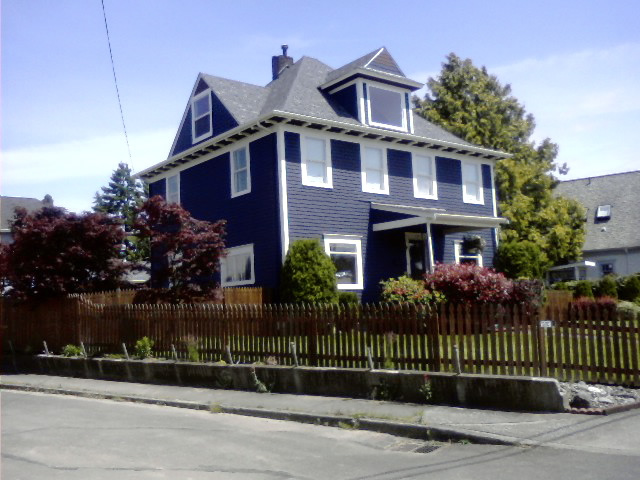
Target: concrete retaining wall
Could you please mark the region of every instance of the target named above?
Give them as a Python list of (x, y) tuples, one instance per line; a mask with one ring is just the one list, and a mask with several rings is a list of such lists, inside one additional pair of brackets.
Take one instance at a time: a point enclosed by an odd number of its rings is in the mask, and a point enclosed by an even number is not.
[[(364, 369), (249, 365), (223, 365), (155, 360), (84, 359), (39, 355), (28, 362), (18, 361), (21, 371), (29, 370), (45, 374), (74, 377), (173, 385), (244, 390), (256, 390), (256, 384), (252, 372), (255, 368), (256, 377), (273, 393), (290, 393), (401, 401), (417, 403), (430, 403), (469, 407), (519, 411), (564, 411), (563, 399), (559, 391), (557, 380), (548, 378), (443, 373), (410, 371), (370, 370)], [(425, 384), (429, 385), (429, 396), (425, 392)]]

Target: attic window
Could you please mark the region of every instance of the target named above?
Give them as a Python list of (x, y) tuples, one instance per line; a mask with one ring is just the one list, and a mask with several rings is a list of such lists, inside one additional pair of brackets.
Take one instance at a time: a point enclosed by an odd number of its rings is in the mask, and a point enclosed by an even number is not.
[(597, 207), (596, 215), (596, 219), (600, 220), (609, 219), (611, 216), (611, 205), (601, 205)]
[(382, 88), (382, 87), (368, 85), (368, 97), (369, 123), (374, 126), (406, 131), (407, 130), (406, 117), (406, 112), (404, 98), (404, 92), (399, 89), (393, 89), (389, 87)]
[(211, 100), (210, 93), (208, 90), (194, 97), (192, 103), (192, 135), (194, 144), (210, 135), (212, 131), (211, 106)]

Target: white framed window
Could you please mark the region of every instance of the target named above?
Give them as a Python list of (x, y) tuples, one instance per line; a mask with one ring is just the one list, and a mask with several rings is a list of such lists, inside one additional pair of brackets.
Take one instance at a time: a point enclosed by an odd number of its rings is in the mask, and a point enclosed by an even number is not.
[(414, 197), (418, 198), (433, 199), (437, 199), (437, 189), (436, 174), (434, 158), (430, 156), (416, 154), (412, 154), (412, 163), (413, 181)]
[(221, 274), (222, 286), (230, 286), (249, 285), (255, 283), (254, 258), (254, 248), (253, 243), (231, 248), (226, 250), (226, 257), (221, 259)]
[(212, 131), (211, 98), (210, 91), (207, 90), (193, 97), (192, 104), (192, 138), (194, 143), (199, 141), (211, 135)]
[(330, 147), (330, 140), (306, 136), (302, 136), (302, 161), (301, 165), (302, 177), (302, 185), (330, 188), (333, 188), (332, 179), (331, 152)]
[(480, 252), (473, 254), (465, 253), (462, 240), (454, 240), (454, 259), (456, 264), (471, 263), (481, 267), (483, 266), (483, 262), (482, 253)]
[(329, 235), (324, 235), (324, 242), (325, 251), (330, 257), (336, 267), (336, 272), (337, 288), (340, 290), (363, 289), (363, 268), (361, 243), (361, 239), (353, 236)]
[(180, 204), (180, 175), (179, 173), (166, 178), (166, 202), (172, 204), (170, 203)]
[(251, 191), (251, 184), (250, 165), (249, 150), (246, 146), (231, 152), (230, 160), (231, 184), (231, 198), (252, 192)]
[(596, 219), (600, 220), (609, 219), (611, 216), (611, 205), (600, 205), (597, 207), (596, 214)]
[(397, 130), (407, 131), (405, 92), (404, 90), (387, 86), (374, 86), (367, 83), (367, 104), (369, 123), (370, 125)]
[(463, 203), (484, 204), (484, 197), (482, 183), (482, 177), (481, 164), (473, 162), (469, 162), (461, 161), (462, 175), (462, 179)]
[(387, 159), (386, 149), (366, 146), (361, 146), (361, 166), (362, 188), (363, 192), (383, 194), (389, 194)]

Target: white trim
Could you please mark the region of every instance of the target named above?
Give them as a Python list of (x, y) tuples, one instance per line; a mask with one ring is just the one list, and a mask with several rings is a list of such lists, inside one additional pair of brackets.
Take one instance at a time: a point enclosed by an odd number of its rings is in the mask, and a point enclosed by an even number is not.
[[(309, 186), (333, 189), (332, 176), (332, 164), (331, 143), (330, 139), (312, 135), (300, 135), (301, 153), (301, 169), (302, 185)], [(307, 148), (309, 140), (323, 142), (324, 146), (324, 156), (323, 161), (324, 181), (320, 182), (316, 181), (308, 175), (308, 152)]]
[(426, 225), (427, 239), (428, 244), (429, 262), (429, 268), (430, 272), (433, 272), (435, 268), (434, 253), (432, 241), (431, 223), (427, 221)]
[[(403, 132), (407, 132), (407, 115), (405, 97), (406, 90), (400, 88), (379, 84), (372, 85), (370, 81), (367, 84), (367, 98), (366, 102), (368, 117), (368, 125), (381, 128), (395, 130)], [(372, 119), (371, 94), (371, 88), (381, 90), (383, 90), (399, 94), (400, 98), (401, 126), (376, 122)]]
[[(165, 179), (165, 199), (166, 203), (174, 203), (179, 205), (181, 202), (181, 197), (180, 193), (181, 185), (181, 177), (180, 172), (176, 173), (177, 174), (167, 176)], [(176, 178), (176, 186), (177, 190), (175, 193), (177, 200), (173, 200), (170, 196), (169, 191), (169, 183), (171, 178)]]
[[(254, 244), (246, 244), (239, 246), (233, 247), (226, 249), (226, 256), (221, 259), (221, 285), (224, 287), (255, 284), (255, 267), (254, 248)], [(251, 276), (249, 279), (226, 282), (225, 278), (227, 274), (226, 268), (227, 264), (227, 260), (231, 257), (242, 255), (246, 255), (248, 252), (251, 270)]]
[(286, 155), (284, 129), (280, 125), (277, 130), (277, 158), (279, 201), (280, 223), (281, 250), (282, 263), (284, 263), (289, 247), (289, 231), (288, 208), (287, 188), (286, 169)]
[[(230, 152), (230, 166), (231, 198), (233, 198), (250, 193), (252, 184), (251, 177), (249, 145), (245, 145), (235, 149)], [(235, 154), (240, 151), (244, 151), (245, 153), (246, 166), (247, 176), (247, 189), (239, 191), (236, 188), (235, 176), (237, 172), (235, 168)]]
[[(494, 217), (497, 217), (497, 204), (495, 184), (494, 171), (494, 165), (489, 165), (491, 181), (491, 187), (492, 201), (493, 211)], [(495, 246), (496, 250), (499, 245), (499, 229), (494, 227), (493, 231)]]
[(476, 259), (476, 265), (482, 267), (483, 265), (483, 260), (482, 253), (479, 253), (471, 255), (467, 254), (466, 256), (461, 253), (462, 247), (462, 240), (454, 240), (454, 258), (455, 264), (460, 264), (461, 259)]
[[(434, 156), (415, 153), (411, 152), (412, 170), (412, 175), (413, 193), (415, 198), (430, 199), (437, 200), (438, 197), (437, 192), (437, 185), (436, 164)], [(431, 181), (431, 194), (426, 194), (419, 192), (417, 171), (418, 159), (423, 159), (427, 161), (431, 170), (430, 183)]]
[(378, 52), (361, 68), (368, 68), (369, 64), (383, 52), (384, 48), (385, 47), (383, 47), (378, 50)]
[(326, 92), (330, 95), (332, 95), (361, 81), (361, 79), (354, 79), (352, 80), (332, 89)]
[[(471, 162), (466, 160), (461, 162), (460, 166), (461, 168), (462, 197), (464, 203), (484, 205), (484, 190), (483, 185), (482, 164), (479, 162)], [(477, 173), (477, 183), (478, 195), (476, 196), (469, 195), (467, 192), (467, 186), (471, 183), (468, 178), (465, 178), (465, 166), (471, 166), (475, 168)]]
[(362, 240), (359, 238), (354, 238), (354, 235), (325, 234), (323, 237), (324, 246), (326, 254), (331, 258), (331, 253), (330, 248), (331, 244), (338, 244), (338, 243), (354, 245), (356, 246), (356, 253), (342, 253), (345, 255), (354, 255), (356, 259), (356, 276), (357, 283), (353, 284), (338, 284), (337, 286), (338, 290), (359, 290), (363, 289), (363, 271), (362, 248)]
[(365, 114), (366, 108), (366, 104), (364, 96), (364, 83), (362, 79), (358, 79), (356, 83), (357, 87), (357, 101), (359, 118), (357, 119), (363, 124), (365, 124), (366, 112)]
[(341, 82), (351, 77), (364, 76), (372, 77), (380, 81), (387, 81), (403, 85), (405, 85), (408, 90), (414, 91), (423, 88), (424, 84), (400, 75), (394, 74), (373, 69), (358, 67), (358, 68), (345, 72), (344, 74), (330, 81), (325, 83), (319, 87), (322, 90), (326, 90), (332, 86)]
[[(368, 142), (360, 143), (360, 163), (362, 191), (367, 193), (382, 194), (389, 195), (389, 181), (387, 159), (388, 152), (386, 147), (380, 147), (372, 145)], [(365, 167), (366, 163), (366, 149), (377, 150), (381, 151), (382, 165), (382, 188), (376, 189), (367, 185), (367, 175)]]
[(410, 218), (378, 223), (372, 225), (372, 231), (382, 231), (395, 229), (413, 226), (422, 224), (426, 222), (428, 218), (424, 217), (417, 216), (415, 217), (410, 217)]
[(409, 95), (409, 111), (408, 109), (407, 115), (409, 123), (409, 133), (414, 134), (414, 118), (413, 120), (414, 113), (412, 107), (411, 109), (411, 104), (412, 100), (411, 99), (411, 95)]
[[(196, 143), (208, 137), (212, 134), (212, 106), (211, 91), (209, 88), (191, 98), (191, 119), (192, 129), (191, 133), (192, 143)], [(196, 118), (195, 111), (195, 105), (199, 100), (205, 96), (208, 98), (209, 108), (207, 112), (203, 114)], [(196, 121), (208, 115), (208, 122), (209, 128), (206, 132), (197, 137), (194, 135), (196, 134), (195, 127)]]

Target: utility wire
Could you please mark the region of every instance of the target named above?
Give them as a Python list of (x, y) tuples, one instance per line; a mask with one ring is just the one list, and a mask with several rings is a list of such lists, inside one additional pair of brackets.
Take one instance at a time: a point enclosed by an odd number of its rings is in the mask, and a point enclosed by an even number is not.
[(104, 0), (101, 0), (103, 14), (108, 44), (110, 57), (114, 80), (120, 112), (126, 142), (130, 161), (129, 163), (131, 168), (133, 169), (131, 152), (126, 128), (123, 112), (121, 100), (119, 92), (114, 63), (107, 20), (104, 4)]

